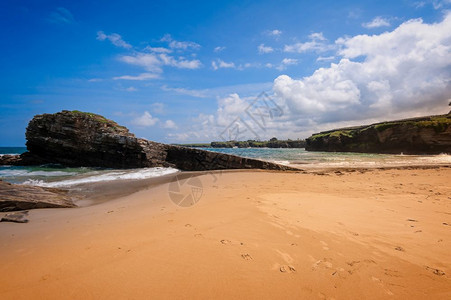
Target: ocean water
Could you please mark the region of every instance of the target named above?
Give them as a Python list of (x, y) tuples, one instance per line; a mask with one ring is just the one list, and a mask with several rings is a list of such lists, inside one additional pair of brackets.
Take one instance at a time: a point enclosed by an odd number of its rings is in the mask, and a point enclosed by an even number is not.
[(288, 149), (280, 148), (203, 148), (201, 149), (230, 154), (275, 162), (281, 164), (296, 166), (304, 169), (327, 168), (343, 168), (354, 167), (358, 168), (410, 166), (437, 165), (451, 165), (451, 155), (444, 154), (436, 155), (406, 155), (357, 153), (341, 152), (312, 152), (297, 148)]
[[(172, 168), (160, 168), (162, 167), (151, 168), (131, 169), (125, 170), (94, 168), (70, 168), (51, 164), (53, 165), (33, 166), (0, 166), (0, 178), (7, 182), (49, 187), (68, 188), (77, 186), (81, 184), (110, 181), (119, 180), (146, 179), (179, 172), (179, 170)], [(26, 151), (26, 147), (0, 147), (0, 155), (11, 154), (20, 154)]]
[[(420, 166), (427, 165), (432, 166), (451, 165), (451, 155), (444, 154), (436, 155), (399, 155), (377, 154), (351, 153), (309, 152), (302, 149), (246, 148), (202, 148), (209, 151), (218, 152), (275, 162), (282, 164), (295, 166), (305, 169), (340, 168), (357, 168), (361, 167), (368, 168), (377, 167)], [(162, 176), (180, 171), (173, 168), (150, 168), (123, 170), (92, 168), (68, 168), (56, 165), (45, 165), (43, 166), (24, 167), (18, 166), (0, 166), (0, 179), (13, 183), (20, 183), (40, 186), (68, 188), (83, 184), (96, 182), (134, 179), (143, 179)], [(19, 154), (26, 151), (26, 147), (0, 147), (0, 155), (9, 154)]]

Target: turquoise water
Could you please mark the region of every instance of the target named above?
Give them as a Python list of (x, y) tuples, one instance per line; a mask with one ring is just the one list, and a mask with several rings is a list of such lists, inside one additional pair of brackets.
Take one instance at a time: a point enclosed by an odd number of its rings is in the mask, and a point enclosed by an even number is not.
[[(95, 168), (70, 168), (52, 164), (53, 165), (31, 166), (0, 166), (0, 179), (13, 183), (17, 183), (35, 185), (49, 187), (55, 187), (66, 188), (82, 184), (105, 181), (142, 179), (156, 177), (177, 172), (179, 170), (172, 168), (147, 168), (122, 170)], [(26, 151), (26, 147), (0, 147), (0, 155), (9, 154), (20, 154)]]
[(27, 151), (26, 147), (0, 147), (0, 155), (3, 154), (21, 154)]
[[(451, 155), (397, 155), (353, 153), (309, 152), (302, 149), (256, 148), (202, 148), (206, 150), (265, 160), (298, 167), (305, 169), (332, 168), (357, 168), (362, 167), (366, 168), (379, 167), (402, 166), (431, 165), (451, 165)], [(46, 165), (29, 167), (13, 166), (0, 166), (0, 179), (10, 182), (53, 187), (69, 187), (92, 182), (132, 179), (141, 179), (155, 177), (178, 172), (178, 170), (171, 168), (151, 168), (122, 170), (87, 168), (68, 168), (56, 165)], [(0, 147), (0, 154), (19, 154), (26, 151), (26, 147)]]
[(290, 149), (282, 148), (202, 148), (205, 150), (230, 154), (252, 158), (260, 159), (275, 162), (282, 164), (297, 166), (303, 168), (311, 168), (370, 167), (403, 166), (426, 165), (451, 165), (451, 155), (444, 154), (436, 155), (404, 155), (382, 154), (357, 153), (337, 152), (312, 152), (297, 148)]

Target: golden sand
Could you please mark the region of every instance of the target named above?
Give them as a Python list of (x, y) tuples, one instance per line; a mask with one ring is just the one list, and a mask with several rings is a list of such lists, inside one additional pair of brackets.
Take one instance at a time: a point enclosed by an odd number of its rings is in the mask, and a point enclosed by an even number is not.
[[(129, 195), (90, 206), (71, 209), (43, 209), (30, 211), (30, 224), (0, 223), (0, 299), (7, 299), (232, 299), (276, 299), (451, 299), (451, 168), (421, 170), (380, 170), (317, 174), (246, 171), (198, 175), (203, 188), (199, 202), (189, 207), (181, 207), (174, 204), (168, 195), (169, 183), (162, 183)], [(181, 192), (191, 193), (185, 183)]]

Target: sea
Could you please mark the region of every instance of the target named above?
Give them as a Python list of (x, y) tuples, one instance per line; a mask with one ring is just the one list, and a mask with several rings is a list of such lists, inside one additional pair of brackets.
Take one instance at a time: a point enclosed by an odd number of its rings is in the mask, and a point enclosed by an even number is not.
[[(451, 165), (451, 155), (446, 154), (430, 155), (377, 154), (330, 152), (312, 152), (297, 148), (200, 148), (210, 151), (230, 154), (269, 161), (310, 170), (333, 168), (366, 168), (389, 167), (422, 166), (434, 166)], [(80, 168), (70, 168), (52, 164), (53, 165), (29, 166), (0, 166), (0, 179), (8, 182), (48, 187), (69, 188), (88, 183), (102, 182), (120, 180), (146, 179), (181, 172), (174, 168), (164, 168), (160, 167), (122, 170), (124, 169)], [(26, 147), (0, 147), (0, 155), (11, 154), (20, 154), (26, 151)]]

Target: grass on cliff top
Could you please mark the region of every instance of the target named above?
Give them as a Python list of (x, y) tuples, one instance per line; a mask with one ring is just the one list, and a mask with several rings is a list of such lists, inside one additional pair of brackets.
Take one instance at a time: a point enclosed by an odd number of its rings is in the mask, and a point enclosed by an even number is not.
[(447, 128), (447, 127), (451, 125), (451, 116), (436, 116), (428, 118), (429, 119), (414, 121), (416, 120), (410, 121), (402, 121), (386, 122), (374, 125), (374, 127), (379, 133), (387, 129), (397, 126), (408, 125), (415, 126), (421, 128), (433, 128), (437, 133), (444, 132)]
[(353, 129), (345, 130), (347, 129), (341, 129), (333, 131), (329, 131), (316, 134), (312, 135), (309, 139), (314, 140), (321, 138), (328, 137), (339, 137), (341, 136), (352, 137), (358, 133), (362, 132), (371, 128), (375, 128), (378, 132), (382, 132), (388, 129), (393, 127), (407, 125), (411, 126), (415, 126), (419, 128), (433, 128), (437, 134), (445, 131), (451, 124), (451, 115), (449, 114), (447, 115), (442, 115), (423, 118), (409, 120), (393, 121), (379, 123)]
[(71, 113), (87, 116), (97, 121), (105, 124), (112, 128), (116, 131), (123, 130), (127, 130), (127, 128), (118, 124), (114, 121), (106, 118), (100, 115), (94, 113), (78, 111), (79, 110), (72, 110)]

